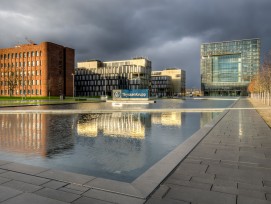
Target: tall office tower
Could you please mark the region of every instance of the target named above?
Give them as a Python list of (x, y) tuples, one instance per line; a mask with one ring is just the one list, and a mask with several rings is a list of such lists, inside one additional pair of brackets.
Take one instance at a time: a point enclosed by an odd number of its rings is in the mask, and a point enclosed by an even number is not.
[(260, 39), (250, 39), (229, 41), (221, 42), (209, 43), (205, 43), (201, 45), (201, 87), (202, 91), (205, 96), (238, 96), (247, 95), (247, 89), (248, 85), (256, 74), (258, 73), (260, 66)]

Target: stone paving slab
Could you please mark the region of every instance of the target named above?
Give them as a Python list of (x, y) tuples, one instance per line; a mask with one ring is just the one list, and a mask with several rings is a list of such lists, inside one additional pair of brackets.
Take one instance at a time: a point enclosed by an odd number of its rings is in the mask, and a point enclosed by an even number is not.
[(1, 202), (14, 197), (22, 193), (22, 192), (17, 190), (6, 187), (0, 186), (0, 202)]
[(34, 194), (28, 193), (24, 193), (24, 194), (14, 197), (5, 201), (6, 202), (1, 202), (1, 204), (68, 204), (65, 202), (59, 201), (52, 199), (44, 197), (39, 196)]
[(47, 187), (53, 189), (58, 189), (64, 186), (68, 185), (68, 183), (57, 181), (54, 180), (50, 181), (44, 184), (42, 184), (43, 187)]
[(128, 204), (126, 203), (133, 204), (142, 204), (146, 201), (143, 199), (136, 198), (134, 197), (130, 197), (119, 194), (117, 194), (109, 192), (101, 191), (94, 189), (90, 189), (90, 190), (84, 193), (83, 195), (87, 197), (93, 198), (99, 200), (101, 200), (114, 203), (123, 204)]
[(57, 200), (66, 202), (70, 202), (74, 201), (80, 197), (79, 195), (62, 191), (48, 188), (44, 188), (40, 190), (35, 192), (34, 194), (35, 194), (45, 197)]
[(20, 173), (16, 172), (9, 171), (1, 174), (0, 173), (0, 177), (2, 177), (15, 180), (36, 185), (40, 185), (46, 183), (50, 181), (49, 179), (38, 177), (30, 175)]
[(44, 178), (51, 179), (52, 179), (60, 181), (72, 183), (83, 184), (87, 183), (96, 178), (94, 177), (85, 175), (74, 173), (57, 170), (47, 170), (49, 171), (45, 171), (39, 174), (36, 175)]
[(19, 190), (19, 191), (28, 192), (34, 192), (43, 188), (40, 186), (35, 185), (26, 183), (24, 182), (12, 180), (12, 181), (7, 182), (1, 185), (3, 186)]
[(99, 200), (91, 198), (86, 197), (82, 197), (73, 202), (73, 204), (112, 204), (112, 202), (108, 202), (101, 200)]
[(256, 111), (250, 107), (252, 107), (247, 99), (241, 99), (235, 104), (234, 108), (250, 108), (248, 109), (230, 109), (224, 117), (219, 122), (194, 149), (179, 165), (150, 197), (146, 204), (156, 203), (165, 203), (169, 199), (190, 203), (210, 203), (257, 204), (264, 204), (271, 203), (271, 157), (271, 130)]
[(35, 175), (44, 171), (48, 170), (48, 168), (39, 167), (30, 165), (23, 164), (17, 163), (10, 163), (2, 165), (1, 164), (0, 168), (3, 169), (14, 171), (15, 171), (27, 174), (34, 175)]
[[(184, 158), (177, 168), (175, 161), (164, 159), (162, 163), (153, 166), (152, 171), (144, 173), (144, 178), (129, 184), (121, 182), (114, 182), (104, 179), (73, 173), (14, 163), (0, 160), (0, 204), (14, 204), (37, 203), (62, 204), (66, 203), (81, 204), (91, 203), (104, 204), (114, 203), (149, 204), (156, 203), (165, 204), (169, 203), (178, 204), (187, 204), (238, 203), (257, 203), (261, 204), (271, 203), (271, 134), (270, 129), (246, 99), (241, 99), (235, 104), (236, 108), (246, 108), (244, 109), (229, 109), (227, 113), (215, 120), (208, 126), (201, 129), (196, 133), (201, 139), (190, 138), (183, 149), (178, 149), (170, 153), (176, 157)], [(169, 166), (176, 169), (163, 181), (157, 175), (168, 175), (168, 170), (162, 166)], [(201, 142), (193, 149), (191, 145)], [(143, 199), (151, 193), (147, 201)], [(151, 191), (157, 186), (156, 192)]]

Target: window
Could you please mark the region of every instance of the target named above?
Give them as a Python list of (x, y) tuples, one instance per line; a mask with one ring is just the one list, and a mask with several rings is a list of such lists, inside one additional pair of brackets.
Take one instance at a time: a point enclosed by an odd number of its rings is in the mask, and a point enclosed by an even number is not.
[(36, 66), (39, 66), (39, 61), (36, 61)]
[(32, 66), (35, 66), (35, 61), (32, 61)]
[(28, 61), (28, 66), (31, 67), (31, 63), (32, 62)]
[(36, 56), (39, 56), (39, 51), (36, 51)]
[(28, 52), (28, 57), (31, 57), (31, 52)]
[(26, 58), (27, 57), (27, 53), (25, 51), (23, 54), (24, 58)]
[(33, 58), (35, 56), (35, 52), (33, 50), (32, 54)]

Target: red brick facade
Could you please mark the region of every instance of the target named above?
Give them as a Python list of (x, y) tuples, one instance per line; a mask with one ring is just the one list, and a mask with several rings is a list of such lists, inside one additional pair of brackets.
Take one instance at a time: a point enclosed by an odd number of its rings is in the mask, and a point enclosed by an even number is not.
[(0, 49), (0, 96), (23, 96), (23, 92), (25, 96), (61, 96), (59, 95), (69, 96), (73, 96), (73, 79), (72, 75), (74, 72), (74, 58), (75, 54), (74, 49), (68, 48), (49, 42), (43, 42), (37, 45), (35, 44), (30, 44), (20, 45), (13, 48), (8, 48)]

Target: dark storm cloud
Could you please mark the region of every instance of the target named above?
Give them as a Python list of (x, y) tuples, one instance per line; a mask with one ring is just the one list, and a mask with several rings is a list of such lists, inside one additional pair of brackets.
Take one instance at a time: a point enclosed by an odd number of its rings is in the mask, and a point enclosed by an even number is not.
[(1, 24), (0, 41), (1, 47), (10, 47), (17, 43), (25, 43), (24, 37), (27, 37), (37, 42), (50, 41), (68, 46), (76, 49), (76, 60), (82, 60), (91, 59), (112, 60), (125, 59), (137, 56), (146, 56), (153, 62), (153, 70), (159, 70), (168, 67), (179, 67), (187, 70), (187, 81), (188, 87), (199, 87), (200, 75), (199, 67), (200, 57), (200, 44), (206, 42), (220, 41), (259, 37), (262, 41), (263, 53), (270, 49), (271, 41), (271, 27), (269, 26), (271, 5), (271, 0), (229, 0), (225, 1), (219, 0), (119, 0), (49, 0), (45, 1), (39, 0), (2, 0), (0, 6), (0, 16)]

